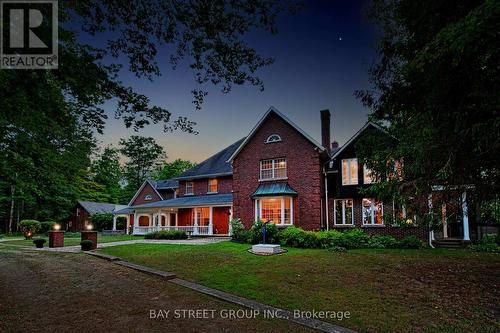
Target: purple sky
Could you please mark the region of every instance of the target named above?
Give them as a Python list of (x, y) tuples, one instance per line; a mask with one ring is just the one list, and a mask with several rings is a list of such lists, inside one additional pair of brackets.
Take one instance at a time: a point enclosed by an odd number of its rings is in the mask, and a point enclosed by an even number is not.
[[(198, 136), (179, 132), (163, 133), (161, 126), (151, 126), (140, 131), (139, 135), (154, 137), (165, 149), (169, 160), (181, 158), (199, 162), (248, 134), (251, 129), (271, 105), (275, 107), (320, 142), (320, 109), (329, 109), (332, 113), (332, 138), (342, 144), (366, 122), (368, 112), (353, 95), (355, 90), (368, 88), (368, 69), (375, 57), (375, 29), (367, 23), (362, 13), (366, 1), (308, 1), (308, 7), (296, 16), (281, 17), (278, 22), (278, 34), (274, 36), (256, 32), (247, 38), (262, 55), (275, 58), (274, 64), (261, 70), (258, 75), (264, 80), (265, 89), (262, 93), (256, 87), (246, 86), (234, 87), (229, 94), (220, 93), (220, 87), (207, 86), (209, 93), (201, 111), (196, 111), (192, 102), (191, 90), (197, 87), (192, 72), (183, 66), (172, 72), (168, 65), (162, 66), (162, 75), (152, 82), (124, 73), (122, 80), (150, 98), (153, 104), (165, 107), (173, 113), (175, 118), (179, 115), (186, 116), (197, 123)], [(137, 133), (126, 129), (121, 121), (113, 118), (113, 104), (107, 106), (110, 115), (104, 134), (97, 137), (104, 144), (116, 144), (120, 138), (126, 138)], [(167, 63), (166, 56), (160, 62)]]

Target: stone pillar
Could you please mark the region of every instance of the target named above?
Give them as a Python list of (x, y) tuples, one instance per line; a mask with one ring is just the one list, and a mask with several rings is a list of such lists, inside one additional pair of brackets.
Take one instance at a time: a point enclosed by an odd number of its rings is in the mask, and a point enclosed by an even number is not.
[(470, 241), (469, 230), (468, 212), (468, 208), (466, 198), (466, 191), (463, 191), (461, 199), (462, 203), (463, 223), (463, 240), (466, 241)]
[(81, 234), (81, 241), (86, 240), (91, 240), (93, 243), (92, 250), (95, 250), (97, 247), (97, 231), (82, 231)]
[(48, 232), (49, 238), (49, 248), (62, 247), (64, 247), (64, 231), (53, 231), (53, 230)]

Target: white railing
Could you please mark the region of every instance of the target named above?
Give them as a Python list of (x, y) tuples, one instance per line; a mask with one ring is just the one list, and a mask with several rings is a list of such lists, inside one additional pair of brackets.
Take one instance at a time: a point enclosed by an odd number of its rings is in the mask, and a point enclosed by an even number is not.
[(166, 231), (175, 230), (184, 231), (193, 235), (213, 235), (213, 230), (212, 226), (133, 226), (133, 235), (144, 235), (148, 233), (159, 231)]

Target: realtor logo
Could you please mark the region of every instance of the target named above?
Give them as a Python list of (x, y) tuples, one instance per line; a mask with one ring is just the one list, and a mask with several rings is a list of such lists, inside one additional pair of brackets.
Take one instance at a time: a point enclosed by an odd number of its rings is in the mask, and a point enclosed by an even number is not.
[(0, 0), (0, 69), (54, 69), (58, 68), (58, 5), (57, 0)]

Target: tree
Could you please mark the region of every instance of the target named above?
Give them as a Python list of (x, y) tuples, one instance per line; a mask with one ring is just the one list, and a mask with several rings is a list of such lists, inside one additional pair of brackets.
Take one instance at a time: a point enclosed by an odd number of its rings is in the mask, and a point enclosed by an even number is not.
[(111, 146), (107, 146), (103, 150), (91, 163), (90, 173), (92, 174), (92, 180), (97, 183), (103, 185), (105, 189), (105, 193), (109, 196), (110, 200), (109, 202), (120, 203), (121, 191), (120, 181), (122, 180), (123, 174), (120, 164), (120, 159), (119, 150)]
[(197, 165), (196, 164), (187, 160), (177, 159), (172, 162), (168, 163), (168, 162), (164, 163), (160, 171), (156, 174), (154, 178), (158, 180), (164, 180), (173, 178), (179, 175), (185, 171), (190, 169)]
[(163, 162), (166, 157), (163, 147), (157, 144), (153, 138), (149, 137), (135, 136), (131, 136), (128, 140), (120, 139), (120, 152), (129, 159), (124, 166), (124, 173), (128, 183), (128, 187), (137, 190), (145, 180), (152, 177), (154, 173), (158, 171)]
[[(500, 51), (498, 36), (500, 17), (500, 4), (497, 0), (459, 2), (444, 0), (417, 2), (410, 0), (375, 0), (369, 15), (381, 28), (383, 34), (379, 42), (380, 58), (370, 72), (374, 89), (356, 93), (372, 111), (371, 119), (383, 126), (388, 136), (368, 135), (356, 145), (363, 161), (384, 180), (376, 187), (387, 195), (401, 193), (407, 198), (430, 193), (433, 185), (446, 185), (443, 195), (451, 195), (455, 185), (472, 187), (474, 195), (481, 201), (499, 192), (500, 138), (500, 120), (498, 108), (500, 100), (500, 69), (498, 62)], [(386, 177), (394, 167), (397, 160), (402, 177)]]
[[(162, 124), (164, 131), (178, 130), (193, 133), (195, 124), (182, 115), (176, 118), (164, 107), (151, 105), (148, 97), (123, 84), (119, 79), (122, 59), (128, 59), (129, 70), (137, 75), (149, 78), (160, 74), (157, 58), (159, 47), (170, 46), (173, 67), (184, 60), (190, 60), (190, 67), (194, 70), (197, 83), (224, 84), (224, 91), (229, 91), (232, 84), (250, 83), (263, 88), (262, 82), (255, 74), (258, 69), (270, 63), (270, 59), (263, 58), (245, 43), (244, 35), (251, 30), (262, 29), (274, 33), (276, 14), (284, 8), (276, 1), (225, 1), (207, 2), (200, 0), (188, 1), (147, 0), (133, 3), (109, 0), (71, 1), (59, 2), (59, 68), (52, 70), (0, 70), (0, 191), (0, 215), (6, 222), (6, 229), (12, 229), (16, 208), (18, 217), (65, 219), (78, 194), (80, 170), (88, 170), (91, 152), (94, 146), (93, 132), (103, 133), (107, 117), (102, 106), (108, 101), (116, 102), (115, 118), (122, 120), (126, 127), (137, 131), (151, 124)], [(77, 33), (82, 31), (94, 35), (102, 33), (109, 38), (106, 47), (100, 48), (79, 42)], [(197, 89), (193, 92), (198, 108), (206, 92)]]

